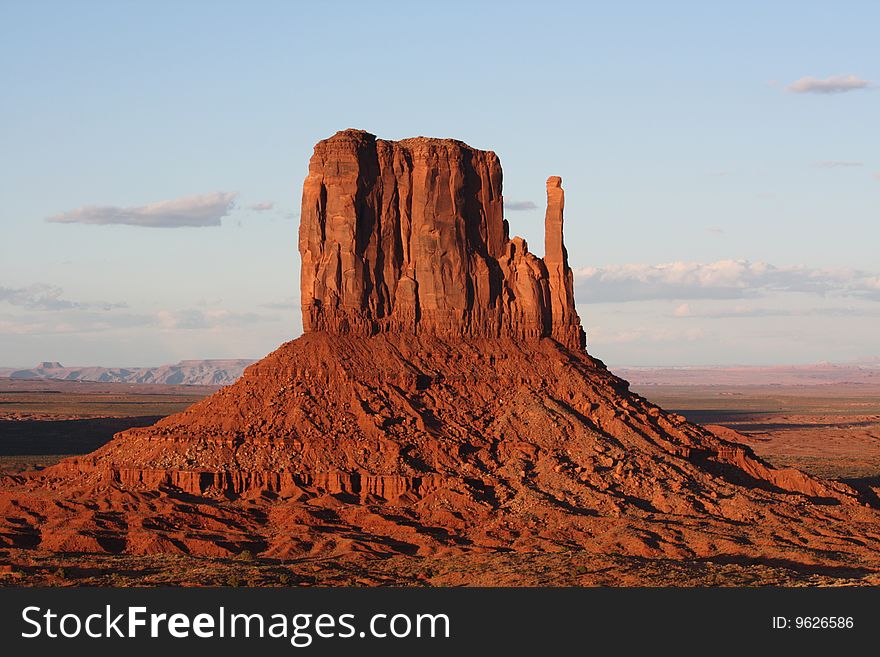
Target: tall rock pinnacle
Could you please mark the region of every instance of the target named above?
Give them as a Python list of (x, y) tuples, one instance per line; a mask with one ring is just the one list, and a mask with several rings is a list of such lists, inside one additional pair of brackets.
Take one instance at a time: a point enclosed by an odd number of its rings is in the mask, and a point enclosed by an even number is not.
[(547, 181), (547, 207), (545, 217), (545, 250), (544, 263), (548, 271), (551, 308), (552, 337), (563, 344), (583, 343), (584, 336), (575, 307), (573, 288), (573, 274), (568, 264), (568, 256), (563, 239), (564, 193), (561, 176), (551, 176)]
[(299, 244), (302, 261), (301, 287), (304, 330), (367, 335), (383, 332), (405, 332), (449, 336), (536, 338), (551, 337), (570, 348), (583, 349), (584, 337), (574, 305), (571, 274), (562, 242), (562, 190), (548, 191), (547, 257), (543, 260), (530, 253), (524, 239), (508, 237), (508, 224), (503, 217), (502, 170), (495, 153), (474, 149), (459, 141), (421, 138), (387, 142), (361, 130), (345, 130), (317, 144), (304, 185)]

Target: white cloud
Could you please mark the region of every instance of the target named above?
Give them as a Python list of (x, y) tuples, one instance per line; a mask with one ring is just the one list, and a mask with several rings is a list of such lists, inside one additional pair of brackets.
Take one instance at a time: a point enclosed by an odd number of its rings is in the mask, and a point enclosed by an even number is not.
[(864, 308), (842, 307), (821, 307), (790, 309), (741, 305), (722, 310), (695, 310), (689, 304), (685, 303), (676, 307), (672, 314), (673, 317), (688, 318), (723, 319), (779, 317), (875, 317), (880, 316), (880, 309), (873, 310)]
[(300, 308), (300, 300), (291, 297), (286, 300), (273, 301), (260, 304), (262, 307), (275, 310), (282, 310), (289, 311), (294, 309), (299, 310)]
[(96, 206), (89, 206), (69, 211), (47, 218), (48, 223), (78, 223), (100, 225), (118, 224), (158, 228), (221, 226), (221, 219), (231, 211), (236, 197), (235, 193), (214, 192), (209, 194), (191, 196), (165, 201), (161, 201), (138, 207)]
[(19, 320), (0, 319), (0, 335), (30, 335), (44, 332), (42, 324), (35, 322), (27, 322)]
[(247, 206), (251, 211), (261, 212), (271, 210), (273, 209), (275, 205), (274, 202), (269, 201), (267, 202), (261, 202)]
[(683, 303), (678, 305), (673, 312), (673, 316), (678, 317), (689, 317), (694, 316), (689, 303)]
[(838, 295), (880, 301), (880, 276), (873, 273), (849, 269), (821, 269), (802, 266), (777, 267), (769, 263), (744, 260), (722, 260), (710, 263), (676, 262), (655, 265), (641, 264), (615, 265), (604, 267), (588, 267), (575, 270), (576, 296), (579, 302), (593, 303), (650, 300), (737, 299), (755, 297), (772, 292), (796, 292), (820, 295)]
[(124, 302), (84, 302), (72, 301), (62, 298), (63, 289), (57, 286), (44, 284), (35, 284), (22, 288), (13, 288), (0, 286), (0, 301), (30, 310), (46, 310), (50, 311), (93, 308), (107, 310), (128, 307)]
[(814, 163), (814, 166), (820, 168), (843, 168), (860, 167), (864, 166), (864, 163), (860, 161), (846, 161), (830, 160), (828, 161), (822, 161)]
[(504, 201), (504, 209), (508, 211), (528, 211), (537, 209), (538, 207), (533, 201)]
[[(228, 328), (237, 328), (278, 321), (278, 315), (262, 314), (215, 309), (199, 310), (193, 309), (163, 310), (153, 313), (136, 313), (114, 310), (118, 308), (127, 308), (126, 304), (91, 304), (72, 302), (59, 298), (54, 292), (60, 288), (53, 288), (50, 296), (22, 297), (21, 302), (13, 304), (32, 312), (17, 314), (0, 314), (0, 334), (31, 335), (52, 335), (66, 333), (80, 333), (93, 334), (106, 331), (142, 329), (147, 330), (188, 330), (192, 329), (213, 330)], [(0, 300), (9, 300), (2, 298), (2, 292), (9, 288), (0, 288)], [(40, 312), (46, 310), (58, 311), (50, 313)]]
[(867, 88), (871, 82), (862, 79), (854, 75), (846, 75), (844, 76), (833, 76), (823, 79), (819, 79), (812, 77), (804, 77), (790, 84), (786, 87), (787, 91), (794, 93), (805, 93), (828, 94), (842, 93)]
[(86, 311), (65, 312), (62, 316), (52, 314), (48, 320), (46, 314), (17, 316), (15, 315), (5, 315), (0, 318), (0, 334), (13, 335), (49, 335), (79, 333), (91, 334), (117, 329), (133, 329), (148, 326), (155, 321), (151, 316), (128, 313), (110, 313)]
[(709, 337), (710, 333), (703, 328), (693, 327), (682, 329), (671, 329), (652, 327), (639, 327), (617, 331), (598, 328), (588, 331), (588, 343), (594, 345), (665, 343), (679, 344), (683, 342), (693, 342)]
[(268, 318), (254, 313), (237, 313), (224, 310), (210, 310), (204, 311), (191, 309), (175, 311), (162, 310), (157, 313), (156, 318), (159, 326), (164, 329), (209, 329), (232, 326), (242, 326), (277, 319), (273, 317)]

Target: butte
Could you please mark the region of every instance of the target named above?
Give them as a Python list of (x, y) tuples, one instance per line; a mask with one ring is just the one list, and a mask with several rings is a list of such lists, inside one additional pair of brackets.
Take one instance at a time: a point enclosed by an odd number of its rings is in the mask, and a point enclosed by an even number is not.
[(172, 553), (225, 557), (247, 550), (265, 558), (329, 557), (355, 552), (376, 556), (575, 551), (652, 559), (720, 559), (843, 566), (875, 562), (880, 542), (878, 514), (858, 492), (838, 482), (823, 481), (791, 469), (774, 469), (742, 444), (724, 439), (645, 400), (586, 351), (563, 234), (564, 194), (559, 177), (548, 178), (544, 257), (533, 254), (523, 239), (510, 236), (503, 205), (501, 165), (497, 156), (454, 140), (419, 138), (388, 142), (363, 131), (346, 130), (316, 144), (303, 189), (299, 243), (304, 334), (252, 365), (238, 382), (154, 426), (123, 431), (101, 449), (25, 477), (6, 477), (0, 484), (0, 544), (57, 552)]

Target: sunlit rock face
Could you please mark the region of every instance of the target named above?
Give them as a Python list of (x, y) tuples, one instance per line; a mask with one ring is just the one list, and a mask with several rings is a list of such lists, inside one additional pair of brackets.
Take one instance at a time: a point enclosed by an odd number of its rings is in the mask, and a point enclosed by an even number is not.
[(562, 237), (564, 196), (558, 176), (547, 180), (546, 256), (542, 259), (530, 253), (523, 238), (510, 238), (503, 214), (502, 169), (494, 152), (475, 149), (457, 140), (420, 138), (388, 142), (363, 131), (345, 130), (316, 145), (303, 191), (299, 247), (302, 258), (301, 286), (304, 330), (366, 335), (382, 332), (422, 333), (444, 337), (501, 337), (530, 338), (551, 337), (570, 348), (584, 348), (584, 334), (574, 306), (572, 278)]

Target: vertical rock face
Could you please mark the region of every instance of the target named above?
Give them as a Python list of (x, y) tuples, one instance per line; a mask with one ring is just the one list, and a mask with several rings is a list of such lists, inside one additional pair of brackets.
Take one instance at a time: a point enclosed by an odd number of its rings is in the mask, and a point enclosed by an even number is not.
[(551, 314), (551, 336), (562, 344), (569, 344), (583, 339), (583, 333), (575, 307), (573, 291), (573, 273), (568, 264), (568, 258), (563, 239), (564, 192), (561, 177), (551, 176), (547, 181), (547, 207), (545, 217), (545, 255), (543, 259), (548, 272)]
[(548, 180), (547, 255), (543, 260), (530, 253), (524, 239), (508, 236), (508, 224), (503, 217), (502, 170), (494, 152), (476, 150), (459, 141), (419, 138), (388, 142), (363, 131), (345, 130), (316, 145), (304, 186), (299, 242), (302, 259), (301, 287), (304, 330), (364, 335), (386, 332), (422, 333), (450, 337), (551, 337), (570, 348), (583, 349), (585, 339), (574, 305), (571, 275), (562, 236), (562, 191), (559, 177)]

